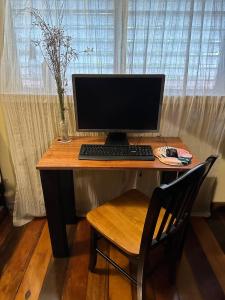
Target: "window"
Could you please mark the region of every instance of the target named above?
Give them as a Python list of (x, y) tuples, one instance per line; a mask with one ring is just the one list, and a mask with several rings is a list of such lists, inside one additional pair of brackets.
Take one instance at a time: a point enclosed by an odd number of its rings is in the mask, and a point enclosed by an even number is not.
[[(65, 32), (72, 37), (72, 46), (79, 54), (79, 58), (68, 66), (68, 75), (69, 83), (71, 86), (70, 79), (72, 73), (112, 73), (114, 69), (114, 6), (112, 0), (102, 1), (91, 1), (87, 2), (82, 0), (76, 1), (69, 0), (64, 3), (63, 24)], [(24, 89), (35, 89), (48, 88), (54, 92), (54, 82), (49, 75), (47, 67), (44, 63), (40, 50), (32, 44), (32, 40), (36, 40), (40, 33), (38, 28), (33, 27), (31, 17), (27, 10), (21, 7), (21, 0), (11, 0), (12, 7), (13, 23), (16, 40), (18, 57), (23, 84)], [(54, 5), (47, 7), (44, 6), (45, 1), (34, 0), (32, 7), (39, 9), (40, 13), (47, 19), (51, 16), (49, 21), (54, 20), (57, 13), (57, 6), (53, 0)], [(95, 50), (89, 56), (82, 52), (88, 47)]]
[[(219, 70), (225, 49), (225, 1), (221, 0), (194, 0), (166, 0), (162, 1), (138, 0), (129, 0), (125, 2), (117, 0), (76, 0), (78, 1), (68, 0), (64, 2), (64, 24), (66, 32), (73, 37), (73, 46), (77, 51), (81, 51), (78, 60), (70, 65), (68, 72), (68, 79), (71, 73), (111, 73), (115, 72), (138, 73), (166, 73), (166, 93), (172, 95), (187, 94), (217, 94), (221, 92), (217, 90), (219, 76)], [(32, 27), (30, 15), (23, 10), (21, 0), (11, 0), (12, 16), (17, 46), (17, 51), (24, 89), (40, 89), (46, 85), (50, 87), (50, 80), (44, 65), (39, 63), (43, 61), (40, 51), (32, 45), (31, 40), (38, 36), (38, 30)], [(32, 6), (39, 9), (43, 15), (51, 13), (52, 19), (57, 12), (56, 5), (59, 1), (52, 1), (32, 0)], [(87, 47), (93, 48), (94, 52), (89, 56), (81, 53)], [(54, 5), (44, 4), (43, 3), (54, 3)], [(120, 64), (116, 66), (119, 60)]]
[(181, 1), (177, 0), (159, 1), (151, 1), (133, 0), (129, 2), (128, 14), (127, 53), (126, 51), (127, 59), (126, 71), (136, 73), (164, 73), (167, 75), (166, 86), (169, 94), (176, 95), (186, 91), (188, 94), (197, 93), (201, 93), (201, 91), (212, 91), (216, 84), (218, 68), (221, 58), (221, 50), (223, 46), (225, 35), (225, 2), (208, 0), (204, 1)]

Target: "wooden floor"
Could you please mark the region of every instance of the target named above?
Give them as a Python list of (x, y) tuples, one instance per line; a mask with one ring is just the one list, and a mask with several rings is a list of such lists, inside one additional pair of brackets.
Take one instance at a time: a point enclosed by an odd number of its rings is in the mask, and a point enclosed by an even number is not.
[[(11, 218), (7, 216), (0, 223), (0, 300), (15, 299), (42, 299), (53, 300), (57, 299), (80, 300), (135, 300), (135, 288), (124, 278), (101, 258), (98, 258), (96, 274), (88, 273), (89, 243), (90, 229), (86, 221), (82, 220), (76, 225), (68, 226), (68, 233), (70, 244), (71, 254), (70, 258), (56, 259), (52, 257), (47, 223), (45, 218), (37, 219), (22, 227), (16, 228), (12, 226)], [(193, 218), (191, 227), (178, 271), (176, 284), (172, 286), (168, 282), (166, 265), (162, 265), (149, 277), (148, 292), (148, 299), (163, 299), (219, 300), (225, 299), (225, 213), (214, 213), (213, 219)], [(128, 268), (127, 259), (103, 243), (102, 248), (121, 264)]]

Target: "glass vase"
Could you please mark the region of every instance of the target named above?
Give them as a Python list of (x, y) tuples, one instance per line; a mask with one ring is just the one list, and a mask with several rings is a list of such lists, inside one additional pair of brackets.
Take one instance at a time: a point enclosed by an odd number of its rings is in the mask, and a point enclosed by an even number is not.
[(69, 137), (68, 130), (68, 123), (67, 118), (65, 113), (65, 117), (64, 120), (60, 120), (59, 125), (59, 142), (64, 143), (66, 143), (71, 142), (71, 138)]

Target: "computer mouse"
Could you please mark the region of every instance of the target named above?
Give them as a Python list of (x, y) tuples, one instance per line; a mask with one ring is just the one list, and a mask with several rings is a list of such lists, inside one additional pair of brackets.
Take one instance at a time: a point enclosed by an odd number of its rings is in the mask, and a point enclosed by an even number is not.
[(166, 156), (169, 157), (178, 157), (178, 154), (176, 149), (174, 148), (167, 148), (166, 151)]

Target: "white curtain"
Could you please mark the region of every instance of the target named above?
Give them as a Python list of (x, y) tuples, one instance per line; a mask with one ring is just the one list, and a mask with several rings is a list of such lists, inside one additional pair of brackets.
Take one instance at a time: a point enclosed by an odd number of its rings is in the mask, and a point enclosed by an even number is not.
[[(73, 39), (73, 47), (80, 52), (79, 59), (70, 64), (68, 71), (68, 102), (70, 121), (70, 133), (76, 135), (71, 86), (71, 73), (166, 73), (166, 82), (160, 134), (164, 136), (181, 136), (199, 158), (204, 159), (211, 153), (218, 153), (224, 155), (225, 82), (224, 78), (225, 70), (224, 58), (225, 4), (223, 0), (148, 1), (140, 0), (84, 0), (73, 1), (65, 0), (64, 5), (64, 28)], [(4, 45), (0, 68), (0, 100), (4, 110), (17, 186), (14, 210), (14, 223), (21, 226), (35, 216), (41, 216), (45, 214), (39, 175), (35, 168), (36, 163), (58, 132), (58, 108), (54, 82), (38, 48), (31, 42), (41, 34), (32, 24), (32, 20), (27, 8), (33, 7), (38, 8), (48, 21), (54, 23), (61, 8), (60, 1), (8, 0), (5, 8), (4, 29)], [(76, 189), (78, 204), (78, 211), (81, 215), (89, 208), (106, 200), (128, 188), (137, 186), (149, 195), (158, 181), (157, 175), (150, 172), (109, 172), (76, 171)], [(224, 201), (221, 197), (223, 188), (218, 176), (217, 189), (215, 201)], [(222, 174), (220, 165), (224, 166), (222, 158), (214, 169), (215, 175)], [(81, 52), (87, 47), (93, 48), (94, 52), (89, 56)]]
[(0, 6), (0, 57), (1, 59), (1, 54), (2, 54), (4, 38), (3, 39), (4, 35), (4, 17), (5, 5), (5, 1), (1, 1)]

